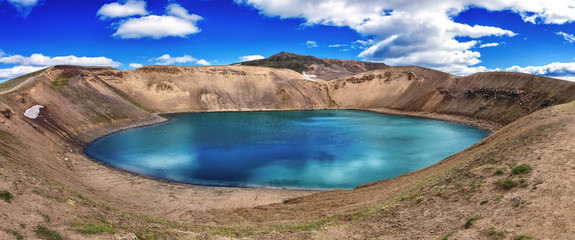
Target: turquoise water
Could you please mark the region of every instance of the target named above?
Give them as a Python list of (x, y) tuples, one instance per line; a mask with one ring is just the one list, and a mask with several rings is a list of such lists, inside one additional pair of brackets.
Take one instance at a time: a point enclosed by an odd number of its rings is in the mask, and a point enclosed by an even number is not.
[(487, 136), (487, 132), (466, 126), (442, 121), (348, 110), (323, 110), (315, 111), (206, 113), (191, 113), (166, 115), (173, 121), (162, 124), (123, 131), (95, 140), (84, 149), (86, 155), (114, 167), (164, 180), (200, 185), (310, 189), (351, 189), (359, 185), (378, 180), (391, 178), (432, 165), (445, 158), (468, 147)]

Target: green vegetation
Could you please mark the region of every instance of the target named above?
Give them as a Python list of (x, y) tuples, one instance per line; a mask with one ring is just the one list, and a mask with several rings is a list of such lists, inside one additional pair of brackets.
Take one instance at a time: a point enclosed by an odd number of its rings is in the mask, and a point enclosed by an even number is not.
[(507, 190), (508, 190), (514, 187), (518, 184), (517, 182), (513, 181), (514, 180), (510, 178), (507, 178), (497, 181), (497, 185), (498, 184), (503, 188)]
[(526, 164), (522, 164), (512, 169), (512, 173), (515, 174), (519, 174), (528, 173), (532, 171), (532, 169), (530, 165)]
[(73, 79), (74, 76), (60, 76), (53, 82), (52, 83), (50, 87), (55, 90), (59, 89), (60, 88), (68, 85), (69, 81)]
[(496, 238), (497, 239), (501, 239), (505, 238), (505, 231), (497, 231), (493, 228), (491, 228), (488, 232), (487, 234), (490, 236), (492, 236)]
[(499, 200), (503, 198), (504, 196), (505, 195), (500, 195), (496, 197), (495, 196), (494, 200)]
[(458, 231), (456, 230), (454, 230), (450, 232), (445, 235), (442, 239), (442, 240), (446, 240), (452, 235)]
[(83, 234), (95, 234), (106, 233), (115, 234), (115, 231), (113, 227), (109, 224), (97, 224), (86, 222), (88, 223), (80, 223), (76, 222), (78, 223), (73, 223), (72, 226), (74, 229), (76, 231)]
[(60, 236), (60, 234), (54, 231), (49, 230), (41, 226), (38, 226), (36, 230), (34, 231), (36, 234), (38, 238), (46, 240), (60, 240), (64, 239)]
[(404, 196), (400, 198), (400, 201), (404, 201), (414, 199), (419, 199), (423, 198), (422, 194), (421, 193), (417, 193), (409, 196)]
[(519, 235), (513, 239), (518, 240), (522, 240), (529, 239), (533, 239), (533, 238), (532, 236), (524, 235)]
[(29, 78), (32, 77), (39, 75), (45, 71), (47, 69), (45, 68), (38, 71), (27, 74), (13, 79), (0, 83), (0, 91), (4, 91), (9, 90), (20, 84)]
[(44, 213), (40, 211), (37, 211), (37, 213), (43, 217), (46, 221), (46, 222), (50, 222), (50, 217), (49, 215)]
[(1, 199), (9, 203), (10, 203), (12, 198), (13, 198), (12, 194), (9, 191), (3, 190), (1, 191), (0, 192), (0, 199)]
[(478, 217), (472, 217), (468, 219), (464, 225), (464, 228), (467, 229), (471, 227), (473, 222), (474, 221), (480, 218)]
[(505, 168), (499, 168), (493, 173), (496, 175), (500, 175), (504, 174), (505, 170)]
[(7, 233), (13, 235), (17, 240), (21, 240), (24, 239), (23, 235), (22, 235), (18, 232), (14, 230), (6, 230)]
[(520, 205), (525, 204), (528, 202), (526, 201), (522, 201), (515, 203), (514, 207), (515, 205), (515, 207), (519, 207)]

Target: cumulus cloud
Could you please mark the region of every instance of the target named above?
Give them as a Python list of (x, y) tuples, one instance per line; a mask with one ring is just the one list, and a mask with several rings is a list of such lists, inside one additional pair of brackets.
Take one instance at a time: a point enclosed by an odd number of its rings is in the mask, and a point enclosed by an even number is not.
[(525, 67), (515, 66), (505, 69), (505, 71), (514, 72), (519, 72), (538, 75), (569, 79), (575, 77), (575, 62), (565, 63), (558, 62), (554, 62), (543, 66), (529, 66)]
[(146, 9), (146, 1), (129, 0), (123, 4), (117, 2), (105, 4), (99, 9), (97, 13), (102, 19), (111, 18), (117, 18), (128, 17), (138, 15), (147, 15), (150, 13)]
[(23, 17), (27, 17), (31, 11), (33, 7), (37, 6), (39, 2), (38, 0), (7, 0), (7, 2), (15, 8)]
[(116, 62), (109, 58), (103, 57), (79, 57), (71, 55), (69, 56), (61, 56), (53, 57), (45, 56), (42, 54), (33, 54), (27, 57), (22, 55), (0, 56), (0, 63), (7, 64), (21, 65), (28, 66), (34, 66), (45, 67), (53, 65), (63, 65), (67, 64), (72, 65), (95, 66), (108, 66), (117, 67), (121, 65), (119, 62)]
[(139, 68), (143, 66), (142, 64), (136, 63), (131, 63), (130, 62), (129, 67), (134, 68)]
[(14, 78), (23, 75), (40, 70), (41, 69), (45, 67), (29, 66), (15, 66), (11, 68), (1, 69), (0, 70), (0, 81), (2, 81)]
[(8, 55), (1, 51), (0, 52), (0, 64), (16, 65), (10, 68), (0, 69), (0, 81), (6, 80), (12, 78), (32, 72), (40, 70), (40, 69), (55, 65), (70, 65), (93, 66), (106, 66), (117, 67), (122, 64), (106, 57), (79, 57), (71, 55), (69, 56), (60, 56), (52, 57), (41, 54), (33, 54), (29, 56), (17, 55)]
[(261, 55), (246, 55), (248, 56), (243, 56), (238, 58), (241, 62), (257, 60), (261, 59), (265, 59), (265, 57)]
[(199, 28), (192, 22), (173, 16), (161, 16), (151, 15), (146, 17), (130, 19), (119, 24), (117, 31), (112, 35), (117, 37), (126, 39), (135, 38), (140, 38), (149, 37), (154, 39), (158, 39), (171, 36), (176, 37), (183, 37), (200, 32)]
[(157, 64), (160, 65), (166, 65), (183, 64), (188, 63), (207, 66), (205, 65), (211, 65), (211, 63), (203, 59), (197, 59), (193, 57), (188, 55), (184, 55), (180, 57), (173, 57), (168, 54), (165, 54), (161, 56), (156, 58), (151, 59)]
[(559, 31), (561, 32), (556, 32), (556, 34), (561, 36), (567, 41), (570, 43), (574, 43), (575, 41), (575, 35), (571, 34), (568, 34), (564, 32)]
[[(249, 5), (259, 10), (261, 14), (271, 17), (288, 18), (300, 18), (305, 20), (305, 25), (324, 25), (348, 27), (369, 38), (373, 41), (356, 42), (350, 48), (363, 51), (358, 56), (370, 61), (379, 61), (394, 65), (408, 65), (415, 64), (447, 71), (452, 70), (463, 72), (470, 70), (480, 70), (484, 67), (472, 67), (480, 63), (481, 53), (472, 50), (479, 41), (474, 39), (485, 37), (512, 37), (517, 34), (512, 31), (494, 26), (471, 25), (455, 22), (453, 18), (471, 7), (482, 8), (492, 11), (510, 11), (519, 15), (527, 22), (549, 24), (561, 24), (575, 21), (575, 2), (571, 0), (559, 0), (555, 1), (541, 0), (524, 1), (520, 0), (490, 0), (486, 1), (472, 0), (468, 1), (452, 0), (429, 1), (425, 0), (401, 1), (375, 0), (234, 0), (239, 4)], [(473, 40), (458, 40), (465, 36)]]
[(305, 43), (305, 44), (307, 48), (311, 48), (318, 47), (317, 43), (316, 41), (312, 41), (310, 40)]
[(498, 43), (485, 43), (487, 44), (483, 44), (478, 47), (480, 48), (495, 47), (501, 45)]
[[(190, 14), (187, 9), (175, 3), (169, 4), (166, 8), (166, 15), (150, 15), (145, 8), (145, 2), (141, 1), (134, 1), (130, 0), (124, 4), (114, 3), (108, 4), (103, 6), (98, 13), (102, 16), (107, 18), (116, 17), (125, 17), (137, 15), (146, 15), (148, 16), (134, 17), (121, 20), (113, 25), (117, 30), (112, 36), (124, 39), (128, 39), (147, 38), (158, 39), (166, 37), (181, 37), (183, 38), (201, 31), (197, 26), (197, 22), (203, 19), (200, 15)], [(106, 14), (100, 14), (101, 11), (108, 8), (113, 10), (107, 10)], [(115, 4), (107, 8), (104, 7)]]

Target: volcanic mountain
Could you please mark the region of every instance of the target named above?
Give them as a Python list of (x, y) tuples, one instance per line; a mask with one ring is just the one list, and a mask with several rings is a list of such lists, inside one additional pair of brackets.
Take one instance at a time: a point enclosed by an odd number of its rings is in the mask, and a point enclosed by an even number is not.
[(260, 66), (276, 68), (284, 68), (293, 70), (300, 73), (305, 72), (309, 75), (314, 75), (321, 79), (329, 80), (341, 77), (348, 76), (358, 73), (374, 70), (387, 68), (389, 66), (383, 63), (365, 62), (354, 60), (346, 60), (322, 58), (285, 52), (281, 52), (265, 59), (255, 60), (237, 63), (232, 65), (253, 66)]
[[(282, 53), (266, 60), (271, 66), (296, 66), (296, 70), (241, 65), (225, 66), (146, 66), (133, 70), (118, 70), (107, 67), (54, 66), (0, 84), (0, 239), (42, 238), (91, 239), (358, 239), (569, 239), (573, 237), (575, 198), (575, 83), (556, 79), (519, 73), (490, 72), (459, 76), (420, 67), (390, 67), (354, 61), (317, 59), (312, 57)], [(116, 169), (91, 159), (82, 153), (84, 145), (97, 138), (119, 130), (167, 121), (159, 114), (182, 112), (289, 110), (308, 110), (312, 109), (357, 109), (454, 121), (476, 126), (493, 132), (484, 140), (429, 167), (391, 179), (374, 182), (348, 190), (312, 191), (194, 186), (157, 180)], [(313, 80), (302, 75), (303, 69), (321, 77), (320, 66), (341, 77), (328, 81)]]

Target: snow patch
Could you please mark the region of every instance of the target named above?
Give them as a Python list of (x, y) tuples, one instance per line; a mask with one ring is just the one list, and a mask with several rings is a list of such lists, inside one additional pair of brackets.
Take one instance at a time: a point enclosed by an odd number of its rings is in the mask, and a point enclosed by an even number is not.
[(44, 108), (44, 106), (40, 105), (36, 105), (28, 109), (24, 112), (24, 116), (25, 116), (31, 119), (36, 119), (38, 117), (41, 108)]
[(305, 70), (304, 72), (303, 70), (302, 75), (309, 78), (315, 77), (314, 78), (318, 76), (315, 75), (310, 75), (306, 74)]

